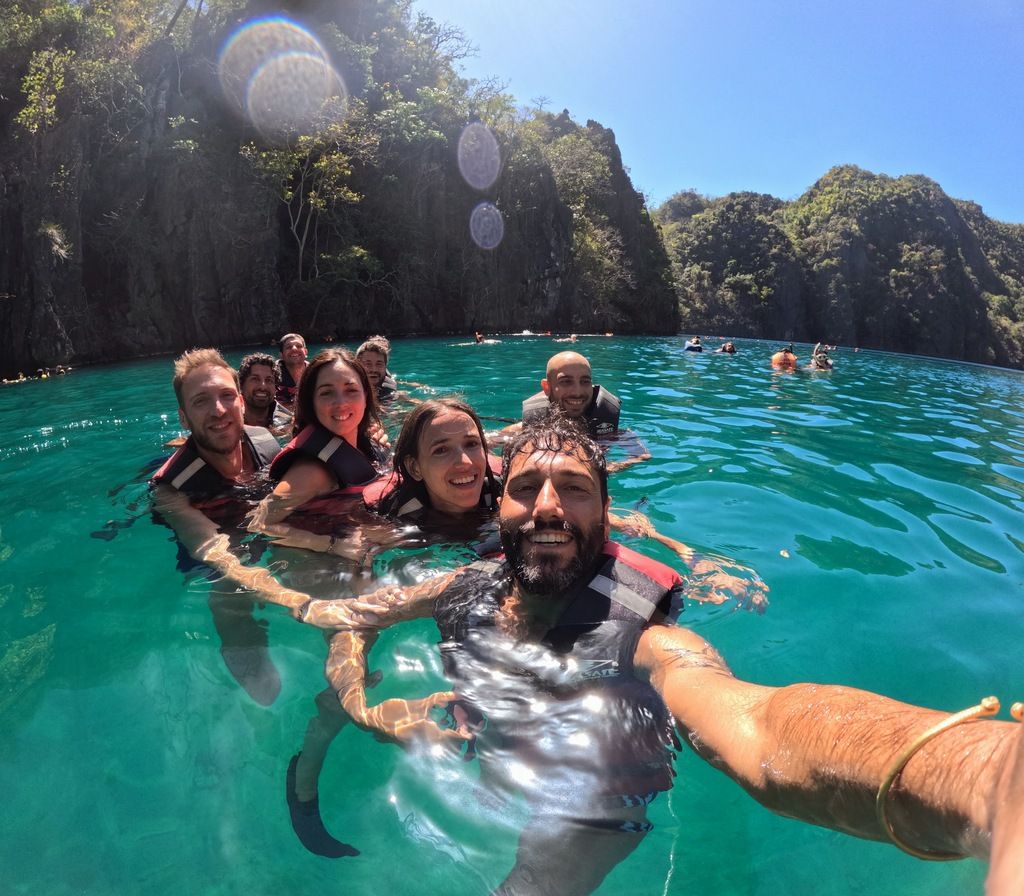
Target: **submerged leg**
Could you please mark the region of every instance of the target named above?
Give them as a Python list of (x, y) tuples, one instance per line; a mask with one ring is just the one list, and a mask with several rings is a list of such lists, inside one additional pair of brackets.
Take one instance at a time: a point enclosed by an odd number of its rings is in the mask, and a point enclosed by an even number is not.
[(256, 702), (268, 707), (275, 701), (281, 689), (281, 679), (269, 655), (266, 622), (256, 620), (253, 615), (253, 608), (236, 598), (211, 593), (209, 603), (215, 628), (221, 640), (221, 655), (230, 674)]
[(532, 819), (521, 834), (515, 865), (505, 880), (491, 896), (586, 896), (598, 887), (610, 871), (639, 845), (648, 830), (645, 809), (623, 809), (613, 817), (584, 821), (559, 816), (543, 815)]

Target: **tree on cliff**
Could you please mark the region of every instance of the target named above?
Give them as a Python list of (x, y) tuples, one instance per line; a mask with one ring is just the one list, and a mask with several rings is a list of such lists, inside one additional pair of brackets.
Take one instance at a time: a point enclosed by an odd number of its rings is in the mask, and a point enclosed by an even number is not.
[(953, 202), (932, 180), (918, 176), (892, 178), (844, 165), (827, 173), (803, 196), (790, 203), (751, 194), (734, 194), (714, 201), (684, 193), (671, 198), (656, 213), (674, 268), (682, 317), (688, 329), (813, 341), (823, 339), (854, 345), (1019, 366), (1024, 365), (1024, 300), (1020, 284), (1024, 278), (1024, 227), (990, 221), (975, 204)]

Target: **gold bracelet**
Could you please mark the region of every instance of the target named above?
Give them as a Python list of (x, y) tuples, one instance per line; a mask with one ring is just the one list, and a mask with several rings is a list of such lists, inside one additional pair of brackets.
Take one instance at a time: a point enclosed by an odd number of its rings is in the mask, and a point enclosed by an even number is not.
[[(880, 825), (888, 834), (893, 843), (903, 851), (920, 859), (935, 861), (948, 861), (966, 858), (963, 854), (956, 853), (919, 850), (905, 842), (895, 831), (887, 815), (888, 796), (892, 787), (911, 758), (927, 743), (944, 732), (957, 725), (983, 717), (995, 715), (1000, 709), (999, 700), (992, 695), (983, 699), (978, 705), (965, 709), (946, 718), (925, 731), (905, 750), (899, 755), (880, 785), (876, 798), (876, 817)], [(1024, 707), (1017, 703), (1023, 714)]]

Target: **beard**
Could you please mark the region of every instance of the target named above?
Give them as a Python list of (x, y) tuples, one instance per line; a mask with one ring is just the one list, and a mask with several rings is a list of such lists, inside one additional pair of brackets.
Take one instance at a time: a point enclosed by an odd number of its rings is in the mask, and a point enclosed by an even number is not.
[[(571, 523), (544, 522), (528, 523), (518, 527), (503, 521), (499, 525), (502, 546), (509, 562), (513, 579), (523, 590), (532, 595), (556, 598), (562, 596), (588, 576), (598, 557), (605, 540), (603, 523), (599, 522), (585, 532)], [(576, 555), (567, 561), (556, 557), (541, 557), (533, 559), (527, 559), (524, 545), (528, 537), (536, 531), (567, 531), (573, 538), (577, 547)]]

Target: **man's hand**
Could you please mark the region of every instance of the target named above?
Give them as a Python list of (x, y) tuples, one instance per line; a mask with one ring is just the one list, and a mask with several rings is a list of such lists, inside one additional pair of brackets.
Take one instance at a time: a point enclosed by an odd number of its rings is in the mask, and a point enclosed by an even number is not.
[(727, 571), (719, 561), (702, 558), (692, 565), (690, 580), (691, 588), (686, 592), (689, 598), (695, 601), (720, 604), (734, 598), (739, 606), (762, 614), (768, 605), (767, 593), (769, 588), (754, 571), (743, 567), (732, 567), (747, 573), (749, 577), (739, 576)]
[(437, 692), (427, 697), (410, 700), (396, 698), (387, 700), (375, 706), (367, 708), (362, 717), (353, 719), (358, 723), (384, 737), (404, 745), (419, 742), (459, 747), (474, 736), (466, 724), (453, 728), (442, 728), (431, 716), (432, 712), (447, 705), (457, 699), (455, 692)]
[(262, 531), (271, 538), (272, 545), (295, 548), (330, 554), (360, 563), (363, 563), (374, 546), (359, 532), (345, 538), (340, 539), (324, 534), (313, 533), (285, 524), (269, 524)]

